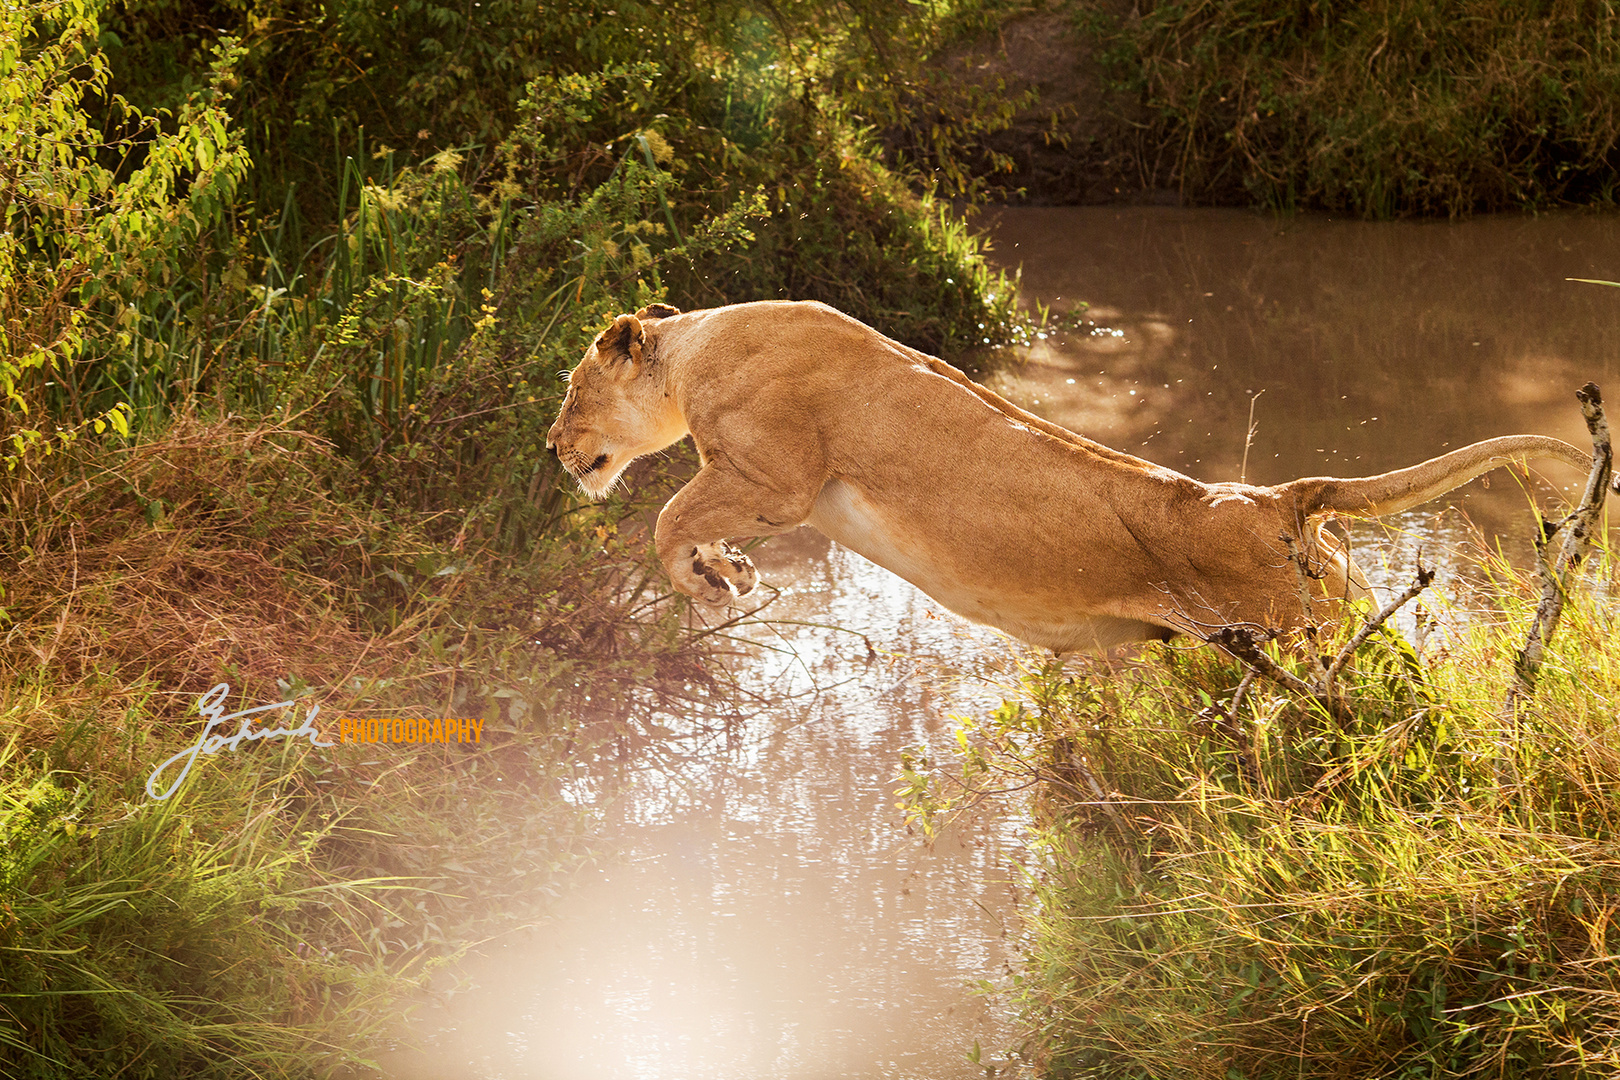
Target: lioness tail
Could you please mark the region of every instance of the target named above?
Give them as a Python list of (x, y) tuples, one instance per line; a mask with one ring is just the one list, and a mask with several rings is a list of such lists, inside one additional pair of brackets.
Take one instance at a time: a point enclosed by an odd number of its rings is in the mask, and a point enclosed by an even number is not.
[(1592, 467), (1592, 456), (1561, 440), (1535, 435), (1514, 435), (1485, 440), (1407, 468), (1362, 478), (1306, 477), (1278, 486), (1280, 494), (1293, 497), (1302, 514), (1334, 511), (1377, 517), (1409, 508), (1446, 493), (1498, 466), (1539, 458), (1556, 458), (1587, 471)]

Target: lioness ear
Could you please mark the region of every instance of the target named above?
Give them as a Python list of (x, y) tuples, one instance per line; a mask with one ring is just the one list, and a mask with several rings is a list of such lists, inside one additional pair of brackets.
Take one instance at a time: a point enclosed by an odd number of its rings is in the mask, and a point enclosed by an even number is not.
[(622, 353), (628, 359), (626, 375), (633, 376), (639, 372), (643, 361), (643, 347), (645, 340), (645, 332), (639, 319), (635, 315), (621, 314), (608, 329), (602, 332), (596, 340), (595, 345), (599, 357), (608, 361), (617, 361)]
[(637, 319), (659, 319), (681, 314), (680, 309), (668, 304), (654, 303), (640, 309), (636, 314)]

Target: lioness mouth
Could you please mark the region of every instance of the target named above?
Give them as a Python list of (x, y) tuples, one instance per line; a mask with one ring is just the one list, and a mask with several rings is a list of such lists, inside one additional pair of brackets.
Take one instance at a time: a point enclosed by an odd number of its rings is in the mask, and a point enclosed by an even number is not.
[(610, 456), (604, 453), (600, 455), (581, 471), (580, 475), (585, 475), (595, 471), (607, 464)]

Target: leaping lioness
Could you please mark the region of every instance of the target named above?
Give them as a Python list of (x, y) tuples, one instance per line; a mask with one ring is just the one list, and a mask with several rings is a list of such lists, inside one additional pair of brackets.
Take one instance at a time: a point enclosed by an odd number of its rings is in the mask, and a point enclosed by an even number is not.
[(1241, 623), (1288, 628), (1304, 621), (1298, 574), (1283, 537), (1290, 537), (1316, 570), (1327, 606), (1366, 594), (1366, 582), (1317, 514), (1385, 515), (1432, 499), (1499, 465), (1547, 456), (1587, 469), (1590, 456), (1558, 439), (1524, 434), (1486, 440), (1405, 469), (1358, 479), (1311, 477), (1267, 487), (1235, 483), (1207, 484), (1084, 438), (1015, 406), (942, 361), (904, 346), (828, 306), (813, 302), (753, 302), (684, 313), (663, 304), (620, 316), (595, 341), (575, 371), (547, 444), (590, 497), (604, 497), (630, 462), (691, 434), (703, 466), (658, 515), (657, 551), (676, 589), (710, 605), (724, 605), (756, 585), (756, 569), (726, 539), (776, 534), (807, 522), (834, 540), (910, 581), (950, 610), (1061, 654)]

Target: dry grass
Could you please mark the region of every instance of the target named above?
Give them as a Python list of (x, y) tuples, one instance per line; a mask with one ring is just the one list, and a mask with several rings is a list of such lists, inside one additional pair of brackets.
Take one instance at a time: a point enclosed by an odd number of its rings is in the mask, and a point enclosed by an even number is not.
[[(611, 709), (585, 713), (588, 697), (627, 710), (668, 684), (675, 694), (703, 679), (699, 653), (645, 577), (561, 531), (525, 559), (504, 558), (466, 523), (445, 529), (443, 515), (410, 514), (339, 494), (350, 475), (321, 440), (286, 424), (187, 418), (124, 450), (81, 444), (0, 486), (0, 861), (0, 985), (18, 996), (0, 997), (0, 1074), (33, 1077), (116, 1072), (130, 1077), (288, 1075), (364, 1051), (364, 1038), (396, 1019), (395, 1001), (434, 961), (540, 907), (594, 848), (587, 818), (559, 795), (561, 780), (635, 735)], [(301, 741), (253, 744), (203, 760), (168, 801), (150, 801), (143, 787), (152, 768), (196, 739), (196, 696), (225, 680), (241, 708), (295, 697), (335, 715), (484, 715), (480, 746), (314, 748)], [(578, 529), (611, 547), (614, 507)]]
[(0, 548), (4, 619), (0, 643), (0, 709), (43, 678), (58, 696), (94, 683), (96, 696), (117, 709), (153, 690), (193, 695), (224, 679), (241, 693), (275, 692), (277, 679), (317, 687), (343, 687), (362, 666), (395, 667), (408, 657), (408, 633), (381, 633), (358, 618), (369, 553), (396, 537), (387, 525), (337, 503), (325, 492), (319, 469), (326, 446), (316, 437), (284, 426), (184, 418), (156, 439), (82, 460), (50, 459), (47, 470), (16, 477), (4, 492), (12, 512)]

